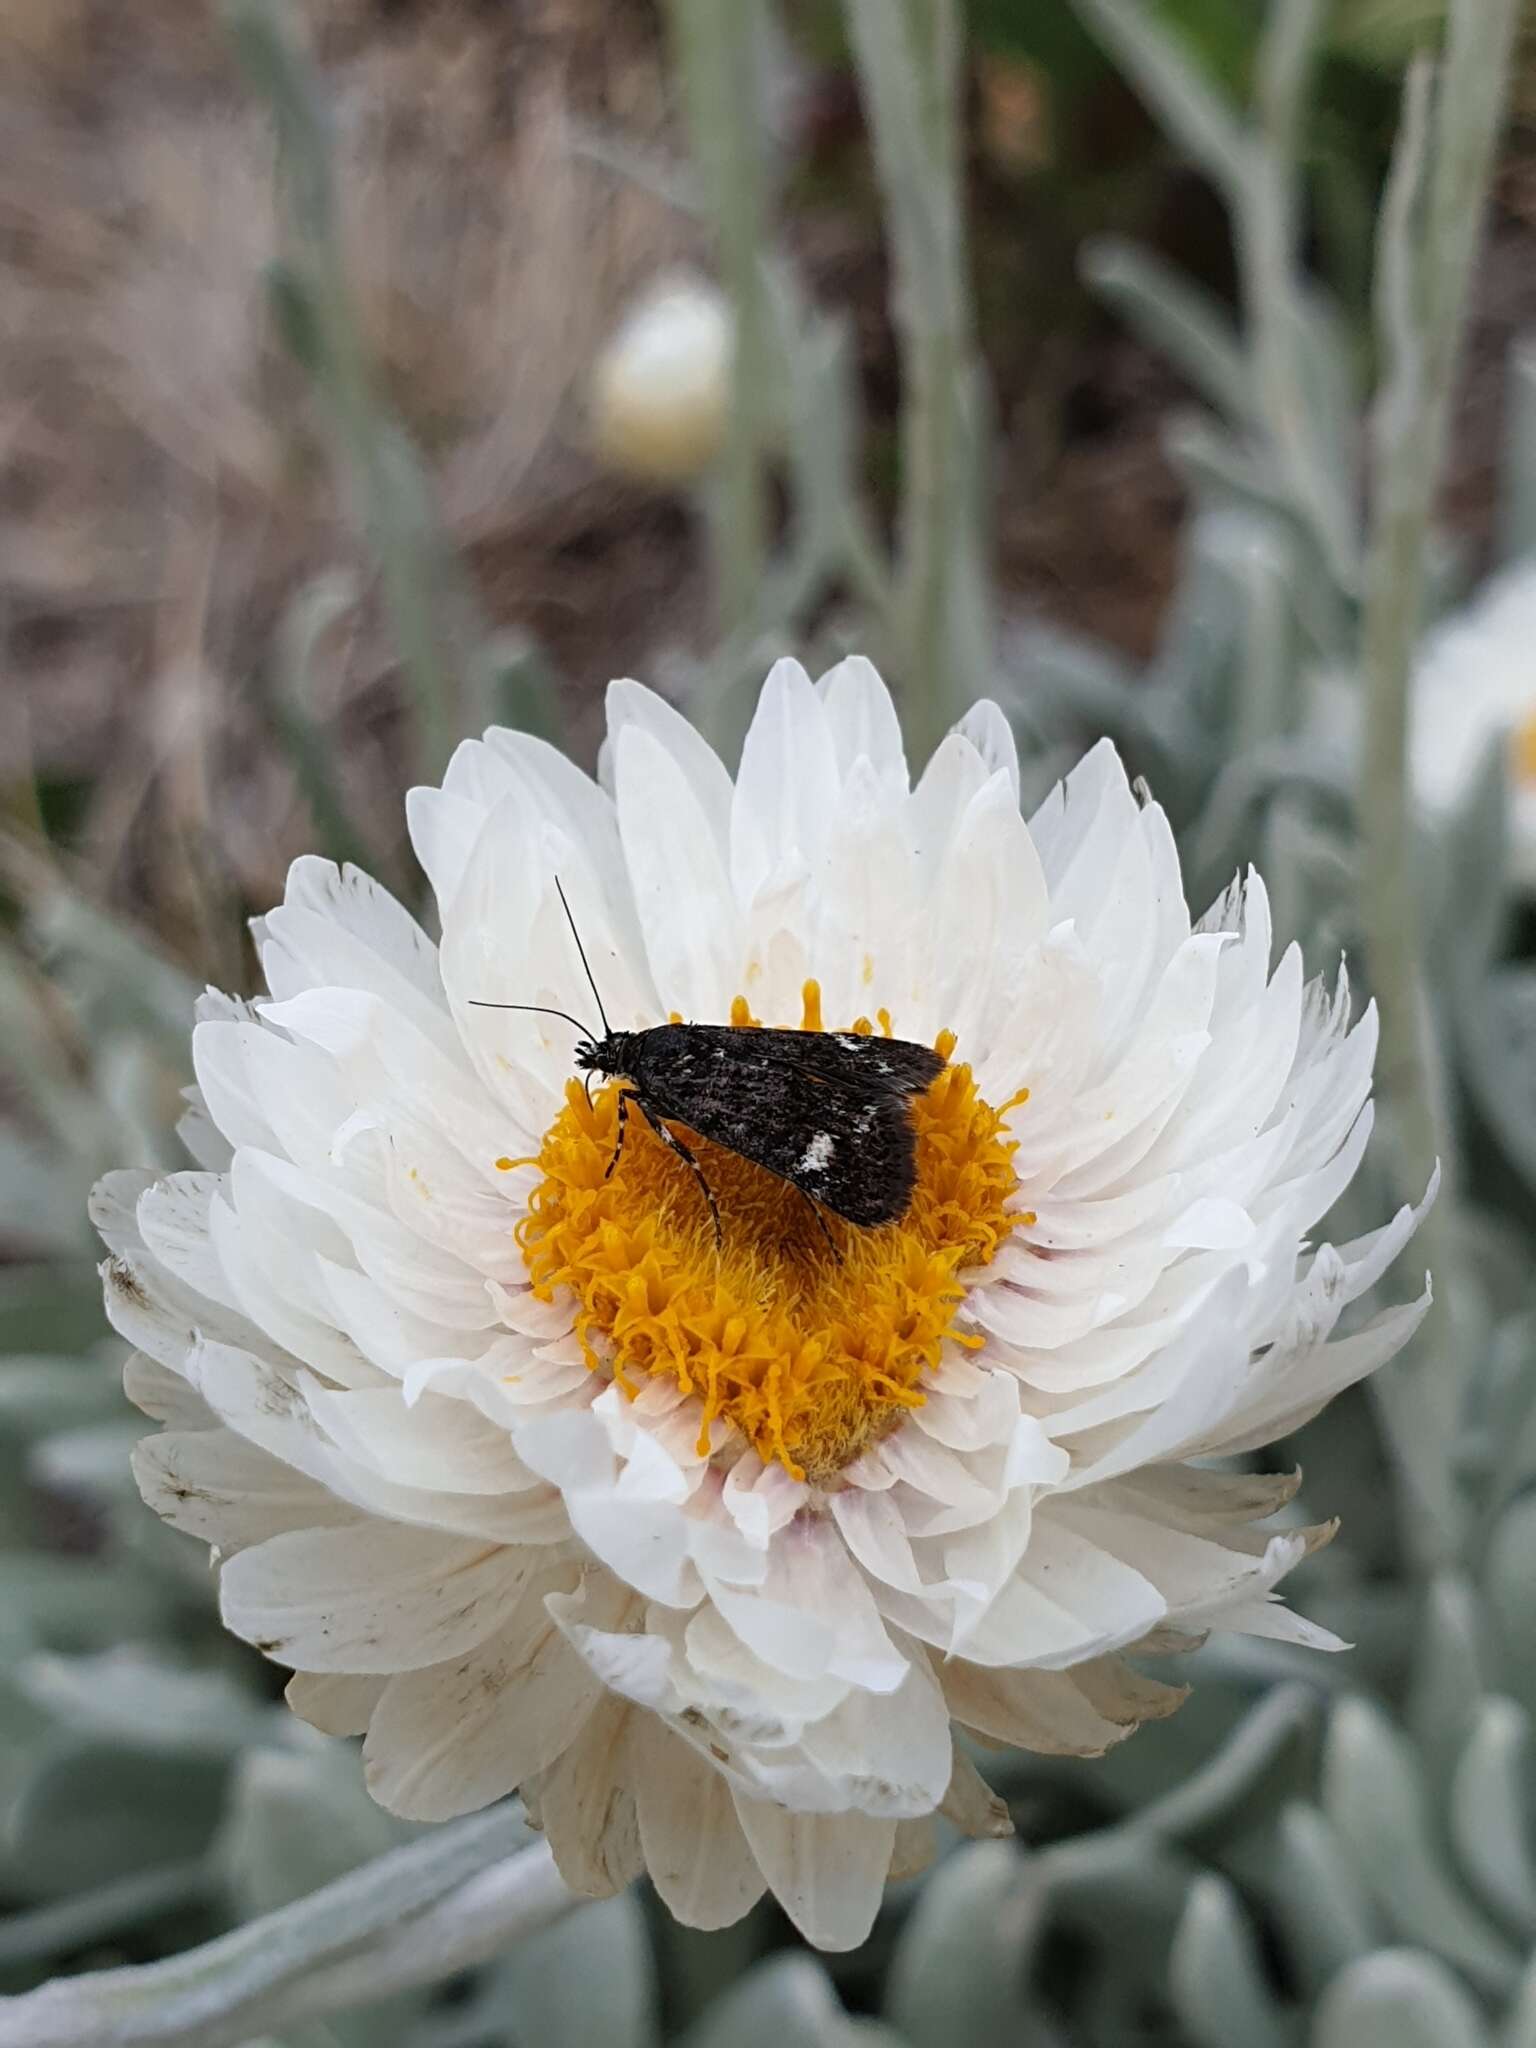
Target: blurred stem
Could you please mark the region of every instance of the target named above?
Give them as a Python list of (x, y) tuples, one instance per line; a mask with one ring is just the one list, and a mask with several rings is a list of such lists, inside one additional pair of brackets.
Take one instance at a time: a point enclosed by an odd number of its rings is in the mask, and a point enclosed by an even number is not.
[(672, 24), (703, 192), (714, 217), (722, 281), (732, 306), (734, 329), (733, 377), (721, 485), (713, 520), (722, 634), (748, 630), (759, 606), (768, 542), (765, 484), (766, 404), (770, 350), (767, 295), (762, 269), (765, 240), (765, 184), (758, 73), (758, 45), (764, 26), (760, 0), (672, 0)]
[(392, 1851), (316, 1892), (196, 1948), (157, 1963), (58, 1977), (31, 1993), (0, 2000), (0, 2048), (224, 2048), (298, 2026), (300, 2022), (429, 1983), (476, 1965), (584, 1903), (563, 1883), (544, 1842), (505, 1853), (524, 1833), (516, 1813), (505, 1804)]
[(964, 550), (977, 542), (966, 472), (972, 368), (963, 256), (959, 99), (963, 33), (957, 0), (846, 0), (850, 33), (881, 180), (893, 267), (892, 311), (900, 345), (903, 382), (901, 564), (890, 637), (905, 680), (906, 721), (915, 759), (935, 743), (965, 708), (974, 684), (957, 596), (966, 569)]
[(351, 475), (355, 499), (373, 545), (386, 606), (415, 705), (417, 757), (413, 767), (419, 779), (436, 780), (445, 764), (455, 721), (452, 677), (445, 649), (444, 620), (450, 605), (465, 602), (433, 514), (428, 485), (415, 449), (379, 394), (348, 283), (333, 175), (330, 131), (317, 79), (302, 50), (296, 20), (286, 0), (224, 0), (227, 31), (249, 77), (268, 102), (277, 127), (292, 258), (276, 266), (271, 279), (273, 307), (287, 344), (329, 404), (331, 420)]
[(1404, 1467), (1410, 1482), (1435, 1485), (1442, 1498), (1428, 1503), (1447, 1542), (1454, 1513), (1449, 1470), (1466, 1361), (1457, 1356), (1461, 1301), (1455, 1262), (1453, 1159), (1445, 1092), (1421, 966), (1423, 941), (1415, 874), (1408, 754), (1412, 658), (1422, 616), (1431, 515), (1446, 453), (1453, 388), (1505, 92), (1517, 0), (1454, 0), (1437, 91), (1423, 61), (1412, 71), (1379, 234), (1375, 301), (1384, 378), (1372, 422), (1374, 504), (1366, 566), (1362, 650), (1367, 716), (1361, 774), (1362, 878), (1371, 981), (1381, 1003), (1381, 1086), (1394, 1115), (1407, 1190), (1416, 1196), (1440, 1157), (1447, 1181), (1423, 1235), (1424, 1251), (1440, 1284), (1440, 1301), (1413, 1355), (1393, 1375), (1398, 1430), (1440, 1451), (1438, 1476), (1425, 1475), (1421, 1455)]

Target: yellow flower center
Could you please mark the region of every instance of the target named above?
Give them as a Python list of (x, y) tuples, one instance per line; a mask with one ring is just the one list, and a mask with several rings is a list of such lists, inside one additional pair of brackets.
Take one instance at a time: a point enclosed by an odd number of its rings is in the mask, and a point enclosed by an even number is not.
[[(577, 1302), (576, 1326), (590, 1365), (634, 1397), (650, 1377), (668, 1380), (701, 1403), (699, 1453), (707, 1453), (717, 1421), (730, 1426), (720, 1452), (748, 1443), (796, 1477), (825, 1482), (924, 1400), (923, 1381), (937, 1367), (945, 1339), (975, 1345), (955, 1327), (965, 1294), (961, 1273), (989, 1261), (1021, 1216), (1007, 1208), (1018, 1187), (1004, 1116), (1028, 1091), (995, 1110), (978, 1095), (968, 1066), (949, 1064), (911, 1108), (916, 1136), (916, 1182), (907, 1212), (892, 1225), (863, 1229), (813, 1208), (794, 1185), (689, 1131), (687, 1137), (718, 1204), (724, 1236), (719, 1248), (703, 1195), (687, 1166), (636, 1117), (630, 1118), (620, 1165), (605, 1179), (617, 1140), (617, 1083), (606, 1084), (590, 1103), (574, 1078), (536, 1158), (544, 1177), (517, 1232), (536, 1295), (545, 1300), (568, 1288)], [(821, 1030), (819, 989), (806, 987), (803, 1030)], [(738, 996), (731, 1023), (749, 1029), (755, 1021)], [(936, 1045), (947, 1061), (955, 1041), (945, 1032)]]

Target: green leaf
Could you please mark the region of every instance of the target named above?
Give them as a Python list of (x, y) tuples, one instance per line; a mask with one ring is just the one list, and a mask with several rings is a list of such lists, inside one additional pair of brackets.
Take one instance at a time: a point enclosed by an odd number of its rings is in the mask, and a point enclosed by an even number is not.
[(281, 1707), (260, 1702), (226, 1670), (183, 1668), (159, 1659), (140, 1647), (124, 1643), (90, 1656), (33, 1655), (19, 1663), (13, 1680), (19, 1692), (60, 1725), (82, 1735), (135, 1747), (228, 1760), (250, 1743), (268, 1739), (287, 1723)]
[(1486, 1679), (1480, 1639), (1480, 1619), (1475, 1591), (1465, 1579), (1440, 1573), (1430, 1586), (1418, 1635), (1406, 1720), (1432, 1782), (1442, 1782), (1457, 1762), (1475, 1726)]
[(1232, 1886), (1219, 1877), (1207, 1876), (1195, 1881), (1170, 1957), (1170, 1985), (1175, 2011), (1197, 2048), (1287, 2048), (1287, 2034), (1276, 2002), (1264, 1979), (1253, 1933)]
[(1116, 237), (1102, 237), (1088, 244), (1079, 263), (1083, 280), (1109, 304), (1144, 343), (1171, 362), (1207, 403), (1234, 425), (1250, 417), (1253, 400), (1251, 376), (1236, 329), (1221, 302), (1149, 250)]
[(1531, 1809), (1531, 1718), (1515, 1702), (1495, 1697), (1484, 1702), (1455, 1773), (1451, 1793), (1451, 1832), (1463, 1869), (1486, 1904), (1527, 1941), (1536, 1933), (1536, 1868), (1525, 1818)]
[(329, 1744), (311, 1749), (255, 1748), (242, 1758), (232, 1790), (228, 1819), (219, 1841), (219, 1855), (229, 1888), (245, 1918), (267, 1913), (304, 1896), (414, 1836), (417, 1831), (392, 1818), (366, 1794), (358, 1750), (349, 1745)]
[(1492, 1640), (1497, 1647), (1498, 1688), (1513, 1695), (1529, 1712), (1536, 1712), (1536, 1491), (1528, 1491), (1514, 1498), (1500, 1517), (1489, 1542), (1483, 1574), (1483, 1587), (1492, 1626)]
[(1251, 1709), (1215, 1756), (1187, 1780), (1128, 1819), (1127, 1827), (1199, 1850), (1211, 1850), (1233, 1832), (1250, 1832), (1305, 1788), (1315, 1750), (1320, 1701), (1306, 1686), (1278, 1686)]
[(1358, 1877), (1327, 1819), (1313, 1805), (1297, 1802), (1281, 1815), (1268, 1885), (1276, 1917), (1285, 1935), (1288, 1954), (1306, 1989), (1316, 1992), (1346, 1965), (1371, 1952), (1380, 1943), (1380, 1929)]
[(1449, 1971), (1433, 1956), (1410, 1949), (1381, 1951), (1350, 1966), (1330, 1987), (1319, 2004), (1308, 2048), (1490, 2048), (1489, 2037), (1475, 2004)]
[(100, 1884), (152, 1867), (181, 1863), (205, 1853), (219, 1820), (228, 1773), (224, 1761), (127, 1744), (68, 1740), (54, 1745), (22, 1787), (5, 1825), (3, 1845), (7, 1887), (32, 1900), (66, 1896), (78, 1887), (83, 1871)]
[(1515, 1954), (1509, 1943), (1481, 1916), (1443, 1868), (1412, 1750), (1385, 1715), (1361, 1698), (1344, 1699), (1334, 1711), (1325, 1748), (1322, 1808), (1348, 1850), (1367, 1888), (1399, 1935), (1446, 1956), (1481, 1986), (1507, 1991), (1515, 1975)]
[[(418, 1833), (385, 1813), (367, 1794), (355, 1745), (329, 1743), (309, 1749), (256, 1748), (245, 1755), (236, 1774), (227, 1818), (215, 1849), (215, 1859), (242, 1920), (252, 1920), (303, 1898)], [(292, 2032), (288, 2048), (385, 2048), (403, 2040), (422, 2009), (419, 1995), (395, 1996), (385, 2005), (366, 2005)]]
[(532, 634), (504, 632), (482, 643), (471, 656), (466, 671), (466, 701), (474, 728), (498, 724), (538, 736), (558, 745), (564, 740), (565, 722), (561, 701), (561, 677), (544, 648)]
[(840, 2005), (823, 1965), (804, 1952), (779, 1956), (756, 1966), (703, 2016), (685, 2038), (686, 2048), (855, 2048), (861, 2037)]
[(145, 1433), (142, 1419), (129, 1415), (58, 1432), (35, 1445), (27, 1466), (33, 1484), (61, 1497), (95, 1505), (139, 1498), (130, 1463), (130, 1452)]
[(1000, 1841), (969, 1844), (945, 1861), (925, 1883), (893, 1957), (886, 1995), (886, 2012), (902, 2038), (916, 2048), (948, 2048), (956, 2041), (1022, 2040), (1023, 1977), (1038, 1928), (1041, 1899), (1026, 1881), (1026, 1867), (1013, 1845)]
[(476, 2021), (524, 2048), (538, 2048), (538, 2044), (593, 2043), (602, 2048), (652, 2048), (657, 2039), (657, 1991), (644, 1913), (632, 1890), (585, 1907), (583, 1911), (522, 1942), (500, 1962), (475, 2007)]
[(76, 1557), (11, 1551), (0, 1553), (0, 1645), (9, 1644), (13, 1651), (37, 1647), (69, 1652), (99, 1649), (131, 1635), (149, 1633), (162, 1614), (155, 1587), (129, 1568)]
[(124, 1405), (118, 1373), (95, 1359), (66, 1355), (23, 1354), (0, 1358), (0, 1442), (23, 1443), (78, 1425), (121, 1414)]

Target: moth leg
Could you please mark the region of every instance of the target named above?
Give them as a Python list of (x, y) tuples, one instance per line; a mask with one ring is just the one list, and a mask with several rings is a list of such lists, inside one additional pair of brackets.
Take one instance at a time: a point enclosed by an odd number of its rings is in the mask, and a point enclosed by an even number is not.
[(722, 1248), (723, 1234), (718, 1204), (702, 1168), (693, 1152), (648, 1105), (637, 1093), (633, 1099), (655, 1133), (690, 1169), (698, 1183), (708, 1207), (713, 1225), (717, 1252)]
[(617, 1095), (617, 1116), (618, 1120), (617, 1139), (614, 1150), (604, 1174), (605, 1183), (612, 1176), (619, 1162), (627, 1132), (630, 1103), (641, 1101), (637, 1091), (625, 1090)]
[(837, 1265), (843, 1265), (843, 1256), (830, 1230), (820, 1206), (814, 1198), (796, 1184), (792, 1183), (808, 1205), (815, 1221)]

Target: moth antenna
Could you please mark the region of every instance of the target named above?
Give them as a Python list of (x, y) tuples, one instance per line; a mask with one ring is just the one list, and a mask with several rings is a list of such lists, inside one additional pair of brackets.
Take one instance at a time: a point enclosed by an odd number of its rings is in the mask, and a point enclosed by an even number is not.
[(556, 1017), (572, 1025), (587, 1038), (593, 1037), (589, 1027), (562, 1010), (541, 1006), (495, 1002), (478, 999), (468, 999), (468, 1006), (495, 1008), (501, 1010), (510, 1010)]
[(558, 875), (555, 879), (557, 891), (571, 929), (585, 973), (599, 1010), (605, 1037), (611, 1037), (612, 1033), (601, 998), (571, 911)]

